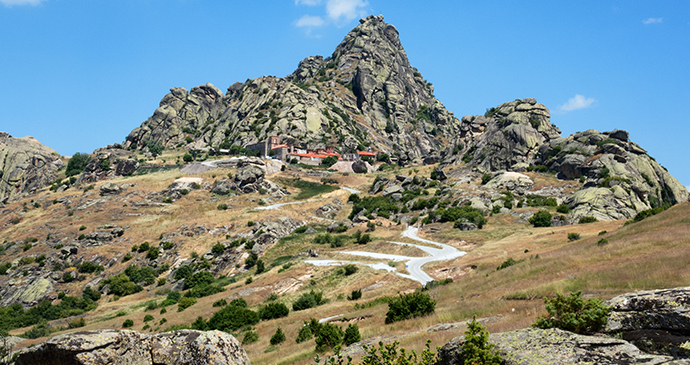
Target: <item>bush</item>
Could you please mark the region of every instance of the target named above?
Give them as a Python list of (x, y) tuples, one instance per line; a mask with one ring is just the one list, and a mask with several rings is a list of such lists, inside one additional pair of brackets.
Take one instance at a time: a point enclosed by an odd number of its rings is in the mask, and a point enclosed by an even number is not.
[(357, 266), (353, 264), (348, 264), (343, 267), (345, 276), (348, 276), (353, 274), (357, 272), (358, 270)]
[(270, 339), (270, 344), (273, 345), (277, 345), (284, 342), (286, 338), (280, 327), (278, 327), (276, 331), (272, 336)]
[(584, 216), (579, 219), (578, 224), (584, 224), (598, 222), (598, 221), (595, 217), (589, 216)]
[(298, 311), (307, 309), (315, 307), (326, 303), (328, 301), (323, 298), (323, 292), (314, 292), (313, 290), (308, 293), (302, 294), (293, 304), (293, 310)]
[(597, 245), (599, 246), (603, 246), (609, 243), (609, 241), (605, 238), (601, 238), (601, 239), (597, 241)]
[(567, 238), (568, 236), (569, 241), (575, 241), (580, 239), (581, 238), (579, 233), (568, 233)]
[(178, 312), (184, 311), (187, 308), (197, 303), (197, 299), (190, 297), (183, 297), (178, 303)]
[(348, 296), (347, 299), (352, 301), (360, 299), (362, 296), (362, 290), (360, 289), (358, 290), (354, 290), (350, 293), (352, 294)]
[(258, 333), (255, 332), (250, 330), (250, 331), (245, 332), (244, 336), (241, 343), (243, 345), (254, 343), (258, 341), (259, 337)]
[(224, 307), (228, 305), (226, 300), (224, 299), (217, 300), (219, 301), (214, 302), (212, 306), (215, 307)]
[(124, 321), (122, 325), (123, 328), (128, 328), (133, 327), (134, 323), (133, 321), (134, 320), (128, 319)]
[(472, 321), (468, 323), (467, 329), (465, 333), (465, 337), (460, 357), (464, 360), (464, 364), (499, 365), (503, 363), (502, 359), (494, 348), (496, 346), (489, 343), (489, 334), (485, 327), (484, 327), (476, 321), (476, 316), (474, 316)]
[(65, 174), (67, 178), (69, 177), (80, 174), (84, 171), (87, 165), (91, 161), (91, 156), (85, 153), (81, 153), (77, 152), (72, 156), (68, 162)]
[(328, 350), (336, 347), (342, 344), (343, 340), (344, 334), (343, 330), (339, 327), (331, 323), (325, 323), (318, 326), (318, 331), (317, 331), (315, 340), (316, 344), (316, 352), (324, 352)]
[(288, 316), (289, 310), (285, 304), (281, 303), (270, 303), (261, 307), (259, 310), (258, 314), (261, 320), (268, 320), (275, 319)]
[(534, 225), (532, 226), (536, 227), (550, 227), (551, 225), (551, 220), (552, 216), (548, 211), (544, 210), (541, 210), (535, 214), (529, 219), (529, 223)]
[(570, 212), (570, 209), (568, 205), (566, 204), (562, 204), (558, 206), (556, 210), (557, 210), (558, 213), (567, 214)]
[(226, 210), (228, 209), (228, 205), (224, 203), (220, 204), (217, 207), (218, 210)]
[(357, 324), (349, 324), (344, 334), (343, 341), (348, 346), (361, 340), (361, 337), (358, 326)]
[(72, 329), (86, 326), (86, 322), (84, 318), (78, 318), (71, 320), (68, 324), (68, 328)]
[(154, 317), (152, 315), (149, 314), (145, 315), (145, 316), (143, 320), (144, 322), (148, 322), (154, 320)]
[(481, 180), (481, 184), (483, 185), (487, 184), (491, 179), (492, 181), (493, 176), (492, 175), (487, 173), (488, 174), (483, 174)]
[(150, 247), (147, 253), (146, 258), (150, 260), (154, 260), (157, 259), (160, 253), (160, 249), (157, 247)]
[(193, 156), (191, 154), (187, 153), (183, 155), (183, 161), (188, 163), (189, 162), (193, 161)]
[(556, 298), (544, 298), (547, 314), (535, 322), (532, 326), (545, 329), (548, 328), (559, 328), (568, 331), (583, 334), (593, 333), (597, 331), (606, 324), (610, 311), (610, 307), (606, 306), (602, 300), (594, 298), (582, 299), (581, 291), (569, 293), (567, 297), (559, 293), (556, 294)]
[(323, 159), (322, 158), (321, 164), (325, 166), (330, 167), (336, 163), (338, 162), (338, 158), (334, 156), (330, 156)]
[(301, 327), (298, 333), (298, 335), (296, 339), (296, 343), (301, 343), (313, 338), (313, 334), (310, 325), (306, 324), (302, 327)]
[(85, 300), (90, 300), (94, 302), (100, 300), (101, 296), (101, 292), (96, 290), (94, 290), (90, 287), (86, 286), (83, 290), (82, 294), (82, 298)]
[(256, 261), (256, 273), (254, 274), (258, 275), (264, 272), (265, 270), (264, 262), (260, 259)]
[(521, 262), (525, 260), (519, 260), (517, 261), (512, 258), (509, 258), (506, 260), (500, 265), (496, 268), (497, 271), (512, 266)]
[(260, 319), (257, 313), (244, 307), (232, 305), (228, 305), (214, 314), (208, 321), (208, 328), (214, 330), (219, 330), (230, 333), (230, 332), (235, 331), (245, 326), (249, 326), (257, 324)]
[(392, 298), (388, 303), (389, 310), (386, 315), (385, 323), (387, 324), (430, 314), (434, 312), (436, 303), (427, 293), (414, 292), (416, 293), (402, 294), (397, 298)]

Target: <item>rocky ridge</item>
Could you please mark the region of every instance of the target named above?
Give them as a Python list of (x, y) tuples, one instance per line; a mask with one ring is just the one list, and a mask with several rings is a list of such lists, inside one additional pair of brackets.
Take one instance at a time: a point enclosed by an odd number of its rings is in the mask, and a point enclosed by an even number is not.
[(294, 73), (283, 78), (267, 76), (231, 85), (225, 95), (216, 87), (210, 84), (194, 87), (189, 91), (180, 87), (174, 88), (160, 101), (160, 106), (151, 117), (128, 135), (123, 147), (146, 150), (146, 142), (153, 141), (167, 147), (208, 148), (228, 148), (234, 145), (243, 146), (264, 140), (271, 135), (281, 135), (282, 141), (306, 145), (311, 148), (331, 145), (342, 147), (342, 152), (353, 151), (362, 146), (371, 144), (403, 161), (434, 155), (448, 144), (446, 137), (459, 133), (460, 122), (433, 95), (433, 86), (424, 80), (419, 72), (410, 65), (395, 27), (384, 22), (382, 16), (369, 16), (348, 34), (330, 57), (314, 56), (303, 59)]
[(16, 199), (26, 194), (32, 193), (54, 181), (57, 170), (65, 166), (58, 153), (54, 150), (45, 146), (31, 136), (15, 138), (4, 132), (0, 132), (0, 203)]
[(603, 133), (595, 130), (589, 130), (562, 137), (558, 128), (550, 123), (550, 111), (531, 97), (502, 104), (488, 110), (485, 116), (463, 116), (460, 136), (453, 145), (444, 150), (440, 168), (448, 170), (449, 176), (459, 178), (474, 171), (493, 174), (504, 171), (519, 172), (534, 171), (555, 173), (559, 179), (579, 181), (584, 184), (583, 189), (562, 198), (571, 210), (570, 221), (585, 216), (592, 216), (600, 220), (630, 219), (638, 212), (667, 204), (671, 205), (688, 201), (689, 192), (641, 147), (630, 140), (628, 131), (618, 130)]

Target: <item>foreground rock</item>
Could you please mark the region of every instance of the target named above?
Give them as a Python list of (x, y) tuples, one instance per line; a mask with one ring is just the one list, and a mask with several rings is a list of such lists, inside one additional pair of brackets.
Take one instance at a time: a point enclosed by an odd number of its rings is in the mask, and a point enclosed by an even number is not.
[[(527, 328), (520, 330), (490, 335), (490, 342), (495, 344), (506, 365), (591, 364), (690, 364), (685, 360), (674, 361), (672, 357), (645, 354), (636, 347), (624, 340), (606, 337), (580, 335), (558, 329), (547, 329)], [(440, 365), (461, 364), (464, 360), (461, 356), (463, 337), (457, 337), (448, 342), (439, 353), (441, 357)]]
[(71, 333), (55, 337), (20, 354), (16, 360), (15, 365), (25, 365), (110, 364), (145, 365), (162, 364), (247, 364), (251, 363), (237, 340), (233, 336), (221, 331), (211, 331), (205, 332), (189, 330), (182, 330), (152, 335), (131, 331), (106, 330), (104, 331), (90, 331)]
[(4, 132), (0, 132), (0, 203), (17, 198), (27, 193), (31, 193), (50, 184), (55, 178), (56, 171), (66, 165), (60, 160), (60, 155), (54, 150), (45, 146), (31, 136), (15, 138)]
[(606, 332), (620, 334), (622, 338), (629, 341), (645, 351), (661, 354), (666, 354), (678, 357), (688, 355), (688, 351), (680, 347), (690, 340), (690, 287), (682, 288), (644, 291), (625, 294), (611, 299), (608, 303), (612, 309), (606, 328)]

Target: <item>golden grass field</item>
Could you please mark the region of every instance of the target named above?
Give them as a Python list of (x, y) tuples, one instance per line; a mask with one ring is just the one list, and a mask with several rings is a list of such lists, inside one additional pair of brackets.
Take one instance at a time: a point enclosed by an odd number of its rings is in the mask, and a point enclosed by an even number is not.
[[(407, 349), (422, 350), (427, 339), (432, 340), (432, 346), (439, 346), (464, 331), (464, 325), (431, 332), (426, 329), (436, 324), (462, 322), (477, 315), (492, 333), (527, 327), (543, 312), (543, 297), (560, 292), (582, 291), (584, 295), (608, 299), (616, 295), (637, 290), (690, 286), (690, 203), (684, 203), (637, 223), (624, 225), (624, 221), (603, 222), (550, 228), (535, 228), (507, 214), (493, 215), (482, 231), (460, 232), (449, 223), (425, 225), (419, 236), (458, 247), (469, 254), (454, 260), (429, 264), (425, 269), (437, 279), (453, 278), (453, 283), (432, 289), (428, 292), (437, 302), (435, 314), (429, 316), (386, 325), (384, 321), (388, 305), (382, 304), (358, 310), (345, 297), (353, 290), (380, 284), (376, 289), (364, 291), (359, 303), (416, 289), (419, 283), (382, 271), (364, 267), (352, 276), (335, 275), (336, 267), (315, 267), (300, 261), (280, 274), (278, 265), (260, 275), (233, 269), (237, 282), (226, 286), (225, 292), (198, 299), (198, 303), (179, 313), (176, 306), (169, 307), (164, 315), (159, 310), (145, 311), (145, 303), (152, 300), (161, 301), (166, 297), (155, 293), (160, 289), (170, 288), (170, 284), (114, 300), (112, 295), (104, 296), (97, 309), (84, 315), (87, 325), (79, 330), (119, 328), (125, 319), (133, 319), (135, 331), (144, 327), (143, 316), (154, 315), (150, 331), (161, 331), (172, 325), (186, 325), (200, 316), (209, 319), (216, 310), (211, 304), (220, 299), (244, 298), (255, 311), (272, 292), (286, 292), (278, 299), (289, 307), (300, 294), (312, 290), (322, 291), (329, 302), (316, 308), (290, 313), (287, 317), (258, 323), (255, 327), (260, 341), (244, 346), (253, 364), (313, 364), (314, 340), (297, 345), (295, 338), (304, 321), (340, 315), (357, 322), (363, 339), (371, 342), (399, 340)], [(304, 203), (286, 206), (279, 210), (256, 210), (259, 193), (213, 199), (207, 190), (194, 190), (171, 205), (138, 207), (133, 202), (142, 202), (147, 193), (163, 190), (182, 174), (178, 170), (116, 179), (109, 182), (127, 185), (126, 191), (100, 205), (78, 209), (86, 201), (101, 198), (98, 194), (100, 182), (87, 192), (73, 187), (59, 194), (44, 190), (27, 199), (6, 205), (0, 221), (0, 240), (16, 241), (34, 237), (42, 240), (48, 235), (74, 238), (106, 223), (129, 227), (121, 242), (90, 249), (87, 253), (120, 258), (134, 245), (147, 241), (157, 246), (160, 235), (177, 230), (182, 226), (203, 224), (209, 229), (226, 225), (232, 227), (230, 234), (248, 232), (247, 222), (285, 216), (304, 221), (321, 230), (330, 223), (310, 217), (315, 209), (336, 198), (345, 203), (350, 193), (340, 190), (317, 196)], [(365, 247), (349, 243), (338, 249), (312, 244), (314, 233), (279, 241), (261, 257), (268, 266), (279, 257), (296, 255), (310, 248), (317, 249), (321, 258), (353, 259), (336, 251), (355, 249), (415, 256), (424, 254), (419, 249), (391, 244), (387, 240), (401, 240), (402, 227), (381, 218), (381, 223), (372, 234), (376, 239)], [(174, 248), (182, 258), (205, 253), (225, 236), (206, 234), (185, 239)], [(367, 192), (375, 175), (360, 176), (336, 174), (335, 178), (344, 186)], [(8, 251), (0, 260), (35, 254), (51, 254), (54, 250), (40, 242), (28, 251)], [(235, 171), (227, 169), (216, 169), (198, 175), (209, 185)], [(58, 289), (79, 295), (82, 287), (96, 276), (86, 274), (85, 280), (62, 285)], [(432, 166), (380, 173), (392, 179), (394, 173), (428, 175)], [(269, 339), (279, 326), (288, 340), (277, 347), (270, 347)], [(145, 255), (141, 253), (129, 262), (117, 264), (106, 271), (105, 277), (121, 271)], [(536, 185), (562, 184), (551, 177), (532, 174)], [(525, 261), (499, 271), (495, 268), (508, 258)], [(346, 204), (335, 220), (345, 220), (351, 209)], [(295, 172), (285, 171), (268, 178), (294, 178)], [(44, 203), (70, 196), (71, 205)], [(580, 233), (581, 239), (572, 242), (567, 239), (568, 233)], [(20, 224), (5, 225), (14, 216), (21, 216)], [(45, 338), (25, 341), (21, 347), (42, 342)], [(367, 227), (363, 224), (344, 233), (348, 235)], [(222, 211), (215, 208), (225, 202), (230, 209)], [(42, 208), (33, 208), (31, 199), (42, 204)], [(607, 238), (608, 244), (596, 245), (601, 238)], [(19, 335), (29, 328), (11, 331)], [(245, 280), (252, 276), (254, 282), (245, 285)], [(301, 177), (318, 183), (318, 178)], [(453, 187), (462, 191), (463, 185)]]

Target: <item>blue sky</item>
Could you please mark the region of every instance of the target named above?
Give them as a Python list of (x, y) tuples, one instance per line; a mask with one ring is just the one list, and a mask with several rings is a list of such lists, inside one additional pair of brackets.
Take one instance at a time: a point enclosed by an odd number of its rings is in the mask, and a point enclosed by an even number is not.
[(688, 160), (690, 80), (690, 1), (491, 1), (284, 0), (280, 1), (171, 0), (0, 0), (0, 129), (18, 137), (29, 134), (66, 156), (122, 141), (129, 132), (148, 118), (171, 87), (182, 86), (188, 88), (209, 82), (224, 90), (234, 82), (267, 75), (284, 76), (292, 72), (303, 57), (320, 54), (328, 57), (361, 16), (384, 14), (385, 21), (396, 26), (411, 63), (435, 86), (435, 96), (457, 115), (482, 114), (486, 108), (517, 98), (534, 97), (551, 109), (553, 122), (566, 134), (593, 128), (601, 131), (623, 129), (685, 185), (690, 185), (690, 164)]

